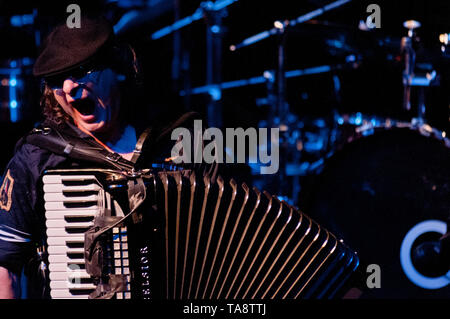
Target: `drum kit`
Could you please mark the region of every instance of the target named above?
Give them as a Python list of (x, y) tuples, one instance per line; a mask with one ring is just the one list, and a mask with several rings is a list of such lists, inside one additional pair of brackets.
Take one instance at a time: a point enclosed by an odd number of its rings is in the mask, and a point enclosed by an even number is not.
[[(357, 251), (363, 263), (379, 265), (381, 270), (381, 287), (369, 289), (362, 283), (362, 298), (437, 298), (450, 296), (450, 267), (438, 266), (421, 267), (416, 248), (425, 243), (438, 243), (441, 236), (447, 232), (447, 221), (450, 217), (450, 142), (444, 130), (434, 128), (427, 120), (426, 93), (429, 88), (439, 86), (440, 77), (432, 65), (417, 62), (416, 48), (419, 41), (417, 32), (421, 25), (418, 21), (410, 20), (403, 23), (405, 36), (398, 40), (389, 37), (377, 38), (375, 46), (389, 52), (387, 60), (396, 61), (401, 67), (398, 95), (402, 97), (400, 104), (390, 103), (389, 107), (396, 111), (366, 113), (365, 111), (343, 112), (335, 108), (325, 116), (302, 116), (291, 111), (287, 102), (288, 91), (287, 80), (325, 73), (336, 74), (340, 71), (357, 70), (373, 48), (363, 48), (357, 52), (369, 52), (368, 54), (355, 54), (348, 48), (354, 45), (348, 36), (345, 40), (329, 37), (325, 42), (329, 52), (336, 55), (345, 54), (345, 63), (333, 65), (321, 65), (295, 70), (285, 70), (286, 32), (301, 24), (308, 32), (323, 28), (329, 34), (344, 26), (313, 20), (326, 12), (345, 6), (350, 0), (339, 0), (292, 20), (275, 21), (272, 28), (258, 33), (230, 46), (229, 51), (235, 52), (269, 38), (276, 38), (277, 70), (266, 70), (261, 76), (219, 83), (209, 76), (206, 85), (179, 91), (181, 96), (203, 94), (209, 94), (208, 115), (221, 113), (215, 102), (221, 99), (223, 93), (236, 88), (266, 85), (267, 97), (258, 102), (269, 106), (268, 116), (259, 123), (259, 127), (278, 127), (280, 131), (280, 172), (273, 176), (253, 176), (253, 185), (277, 194), (280, 198), (298, 206), (317, 221), (340, 236)], [(162, 37), (200, 18), (202, 10), (217, 13), (237, 1), (223, 0), (208, 3), (192, 16), (152, 34), (154, 38)], [(442, 57), (448, 57), (448, 34), (440, 35)], [(210, 62), (217, 58), (214, 47), (214, 32), (212, 32), (208, 57)], [(334, 93), (339, 96), (340, 86), (339, 77), (333, 76)], [(368, 23), (360, 22), (358, 33), (368, 29)], [(214, 24), (210, 28), (220, 31), (220, 25)], [(220, 123), (213, 119), (209, 125)]]

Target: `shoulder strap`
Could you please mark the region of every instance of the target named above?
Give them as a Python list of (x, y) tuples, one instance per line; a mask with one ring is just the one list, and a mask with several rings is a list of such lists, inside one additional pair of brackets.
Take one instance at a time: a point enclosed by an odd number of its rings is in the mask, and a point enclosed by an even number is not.
[(50, 126), (41, 126), (33, 129), (25, 138), (25, 142), (39, 147), (60, 155), (79, 160), (98, 163), (117, 169), (126, 170), (130, 170), (134, 168), (134, 163), (125, 159), (119, 154), (114, 152), (110, 152), (94, 140), (86, 139), (67, 134), (61, 134), (56, 127)]
[(136, 163), (142, 153), (143, 146), (146, 139), (150, 136), (151, 132), (151, 128), (148, 128), (144, 130), (144, 131), (140, 136), (136, 144), (135, 149), (133, 152), (133, 157), (132, 155), (131, 161), (133, 164), (137, 164)]
[(172, 131), (176, 128), (181, 127), (189, 128), (193, 127), (194, 121), (201, 118), (199, 114), (195, 112), (189, 112), (184, 114), (175, 121), (167, 124), (153, 126), (152, 129), (144, 132), (145, 138), (142, 139), (142, 143), (140, 147), (140, 151), (143, 155), (140, 161), (136, 160), (137, 166), (147, 165), (147, 163), (141, 161), (160, 161), (164, 159), (160, 158), (161, 154), (170, 155), (170, 151), (173, 146), (174, 142), (171, 138)]
[(154, 129), (147, 128), (140, 136), (136, 145), (131, 161), (124, 159), (120, 154), (113, 152), (107, 150), (93, 139), (80, 138), (74, 134), (63, 134), (57, 126), (48, 122), (33, 129), (24, 139), (23, 143), (28, 143), (50, 151), (56, 154), (79, 160), (101, 164), (117, 169), (129, 171), (136, 167), (138, 161), (142, 153), (146, 152), (150, 159), (154, 159), (155, 155), (161, 151), (163, 145), (169, 145), (171, 132), (174, 128), (184, 126), (191, 127), (194, 120), (199, 118), (198, 114), (194, 112), (188, 112), (169, 125), (162, 128)]

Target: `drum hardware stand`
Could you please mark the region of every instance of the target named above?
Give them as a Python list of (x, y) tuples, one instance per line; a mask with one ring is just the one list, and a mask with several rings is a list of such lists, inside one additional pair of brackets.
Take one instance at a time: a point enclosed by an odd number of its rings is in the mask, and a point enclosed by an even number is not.
[[(264, 71), (263, 76), (265, 79), (266, 92), (267, 92), (266, 96), (263, 98), (257, 98), (256, 101), (256, 105), (259, 106), (268, 105), (272, 105), (277, 102), (276, 101), (276, 97), (275, 82), (276, 77), (275, 70), (268, 70)], [(276, 115), (272, 114), (269, 115), (271, 118)], [(263, 125), (267, 126), (267, 123)], [(270, 110), (272, 111), (272, 107)]]
[[(323, 14), (328, 11), (338, 8), (352, 0), (339, 0), (300, 16), (292, 20), (276, 21), (273, 23), (274, 27), (268, 30), (259, 33), (250, 37), (235, 45), (230, 46), (230, 51), (235, 51), (256, 43), (270, 37), (274, 36), (278, 36), (277, 57), (278, 58), (277, 65), (277, 92), (278, 96), (277, 98), (276, 113), (279, 117), (280, 123), (283, 124), (289, 114), (289, 108), (285, 101), (285, 86), (286, 74), (284, 69), (285, 59), (285, 40), (286, 30), (289, 28), (303, 23)], [(280, 127), (280, 131), (284, 131), (286, 129), (282, 124)]]
[(439, 35), (439, 41), (441, 44), (441, 51), (443, 55), (448, 57), (449, 55), (448, 47), (450, 35), (450, 33), (443, 33)]
[(298, 17), (292, 20), (285, 20), (284, 22), (276, 21), (273, 23), (274, 27), (268, 30), (259, 33), (248, 38), (247, 38), (238, 44), (229, 46), (230, 51), (234, 51), (256, 43), (263, 40), (278, 34), (280, 28), (286, 29), (288, 27), (292, 27), (298, 24), (303, 23), (323, 14), (328, 11), (335, 9), (347, 3), (351, 2), (351, 0), (338, 0), (308, 13)]
[(415, 38), (415, 29), (419, 28), (421, 25), (418, 21), (412, 20), (408, 20), (403, 23), (404, 27), (408, 29), (408, 36), (401, 38), (401, 50), (404, 55), (405, 65), (403, 76), (404, 95), (403, 102), (403, 109), (407, 111), (411, 111), (411, 88), (415, 86), (419, 87), (418, 98), (418, 104), (417, 117), (416, 121), (423, 124), (425, 121), (426, 110), (425, 103), (425, 92), (424, 88), (433, 85), (438, 85), (437, 80), (436, 73), (434, 70), (422, 76), (415, 74), (416, 58), (416, 54), (413, 46), (413, 42)]
[[(210, 89), (208, 92), (210, 97), (207, 107), (208, 126), (218, 127), (222, 127), (222, 109), (219, 103), (221, 96), (221, 91), (219, 86), (217, 86), (221, 78), (222, 40), (221, 36), (223, 31), (222, 24), (222, 18), (226, 16), (226, 8), (239, 0), (219, 0), (215, 1), (203, 1), (192, 15), (176, 21), (176, 22), (157, 31), (150, 36), (152, 40), (159, 39), (183, 28), (204, 17), (207, 25), (206, 34), (206, 53), (207, 57), (206, 78), (206, 82)], [(186, 91), (190, 93), (191, 90)]]
[[(289, 105), (286, 100), (286, 88), (285, 59), (286, 30), (284, 24), (277, 20), (274, 24), (277, 34), (277, 55), (276, 86), (276, 104), (272, 106), (272, 113), (276, 116), (269, 120), (269, 125), (272, 127), (279, 127), (281, 143), (280, 148), (279, 171), (277, 185), (278, 183), (278, 194), (288, 196), (293, 201), (293, 194), (292, 189), (288, 189), (286, 181), (287, 176), (286, 167), (290, 148), (289, 135), (291, 131), (288, 119), (289, 113), (290, 115)], [(294, 183), (298, 185), (299, 187), (299, 183)], [(298, 177), (294, 177), (295, 180)]]
[[(189, 77), (187, 72), (189, 65), (185, 63), (185, 50), (183, 50), (182, 43), (181, 32), (178, 30), (174, 32), (173, 39), (173, 47), (172, 68), (171, 73), (173, 84), (173, 91), (177, 93), (180, 89), (180, 87), (184, 87), (189, 88), (189, 83), (186, 83), (186, 79)], [(174, 18), (177, 22), (180, 18), (180, 0), (173, 0), (174, 6)], [(187, 112), (190, 108), (190, 104), (189, 97), (184, 98), (184, 106)]]
[[(188, 94), (194, 95), (197, 94), (204, 94), (209, 93), (213, 86), (214, 87), (219, 88), (221, 91), (236, 88), (253, 85), (266, 84), (270, 80), (273, 88), (275, 85), (276, 74), (274, 70), (267, 70), (263, 72), (263, 75), (245, 79), (242, 79), (224, 82), (213, 85), (206, 85), (193, 88), (189, 91), (185, 90), (181, 90), (179, 93), (180, 96), (185, 96)], [(303, 76), (319, 74), (329, 72), (335, 69), (340, 69), (349, 65), (354, 68), (354, 62), (350, 63), (346, 63), (334, 65), (324, 65), (302, 69), (290, 70), (285, 72), (285, 77), (286, 79), (299, 77)], [(277, 90), (273, 89), (273, 93)]]
[(420, 23), (413, 20), (409, 20), (404, 22), (403, 26), (408, 29), (408, 36), (402, 37), (401, 42), (401, 50), (404, 55), (405, 66), (403, 73), (403, 81), (404, 91), (403, 106), (404, 110), (409, 111), (411, 110), (411, 103), (410, 99), (411, 87), (410, 83), (414, 73), (415, 55), (415, 51), (412, 46), (415, 34), (414, 31), (415, 29), (420, 27)]
[[(352, 0), (339, 0), (307, 13), (292, 20), (276, 21), (273, 23), (274, 27), (268, 30), (259, 33), (250, 37), (235, 45), (230, 46), (230, 51), (235, 51), (256, 43), (270, 37), (274, 36), (278, 36), (277, 57), (278, 58), (277, 65), (277, 92), (278, 96), (277, 98), (276, 113), (279, 117), (280, 123), (283, 124), (286, 120), (289, 113), (289, 109), (285, 101), (285, 81), (287, 77), (284, 69), (285, 61), (285, 36), (288, 28), (301, 24), (323, 14), (328, 11), (335, 9), (351, 1)], [(284, 131), (285, 127), (280, 125), (280, 131)]]
[[(248, 38), (238, 44), (230, 46), (230, 50), (234, 51), (256, 43), (262, 40), (273, 36), (277, 36), (277, 59), (276, 82), (276, 91), (277, 89), (276, 103), (272, 104), (271, 115), (276, 115), (267, 122), (272, 127), (279, 127), (281, 143), (280, 152), (280, 161), (278, 178), (279, 190), (280, 195), (291, 193), (291, 197), (297, 194), (292, 194), (292, 190), (290, 191), (281, 189), (281, 185), (286, 185), (285, 181), (287, 176), (286, 169), (287, 155), (289, 151), (289, 143), (287, 143), (289, 136), (289, 117), (290, 115), (289, 106), (286, 101), (286, 93), (285, 50), (286, 32), (288, 28), (305, 22), (323, 14), (324, 13), (339, 7), (351, 1), (352, 0), (338, 0), (299, 17), (293, 20), (277, 21), (273, 22), (274, 27), (269, 30), (264, 31)], [(300, 187), (293, 187), (297, 189)]]
[(222, 106), (220, 102), (222, 95), (220, 88), (216, 85), (221, 82), (222, 54), (222, 36), (223, 32), (222, 23), (222, 18), (228, 15), (225, 8), (218, 10), (213, 8), (209, 10), (208, 6), (205, 10), (205, 18), (207, 26), (206, 35), (207, 64), (206, 71), (206, 85), (212, 85), (212, 89), (209, 93), (210, 98), (207, 107), (207, 113), (208, 125), (212, 127), (222, 127)]
[[(418, 87), (419, 91), (418, 99), (418, 103), (417, 120), (421, 123), (425, 123), (426, 110), (425, 101), (425, 88), (427, 87), (439, 85), (439, 81), (437, 76), (436, 71), (432, 70), (434, 71), (429, 72), (424, 75), (413, 75), (408, 81), (407, 86), (409, 87), (408, 91), (409, 91), (411, 87)], [(410, 98), (408, 93), (408, 99)], [(407, 102), (410, 103), (410, 101)]]
[(151, 36), (151, 40), (156, 40), (166, 36), (191, 24), (205, 17), (205, 12), (210, 11), (219, 11), (238, 1), (239, 0), (218, 0), (214, 2), (210, 1), (202, 2), (199, 7), (192, 15), (176, 21), (176, 22), (171, 25), (165, 27), (155, 32)]

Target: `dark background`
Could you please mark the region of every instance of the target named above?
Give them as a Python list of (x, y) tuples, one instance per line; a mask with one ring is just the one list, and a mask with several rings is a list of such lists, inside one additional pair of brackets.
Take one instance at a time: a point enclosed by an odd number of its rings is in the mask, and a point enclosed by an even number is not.
[[(417, 31), (418, 41), (414, 43), (417, 54), (417, 71), (436, 71), (440, 80), (438, 85), (425, 89), (426, 121), (436, 130), (449, 132), (449, 48), (442, 50), (439, 35), (450, 31), (450, 1), (411, 0), (353, 1), (301, 25), (288, 29), (285, 37), (286, 43), (285, 70), (293, 70), (325, 65), (341, 65), (350, 56), (358, 57), (360, 63), (324, 73), (287, 79), (286, 97), (295, 127), (303, 127), (311, 119), (323, 119), (326, 125), (333, 125), (333, 114), (353, 114), (360, 111), (363, 115), (409, 120), (416, 115), (417, 89), (412, 92), (413, 111), (405, 112), (402, 108), (403, 91), (402, 82), (403, 61), (400, 52), (400, 39), (408, 34), (402, 23), (411, 18), (422, 24)], [(445, 219), (448, 212), (448, 177), (449, 151), (440, 144), (427, 138), (385, 134), (352, 145), (331, 161), (320, 180), (315, 176), (302, 176), (300, 181), (306, 204), (299, 206), (343, 238), (353, 247), (362, 251), (361, 257), (368, 263), (376, 256), (389, 276), (389, 290), (378, 293), (377, 297), (441, 297), (450, 295), (448, 288), (430, 293), (406, 281), (398, 263), (398, 246), (405, 232), (420, 220), (434, 218)], [(179, 96), (180, 91), (205, 85), (207, 81), (206, 31), (208, 19), (201, 19), (175, 33), (158, 40), (151, 40), (152, 33), (171, 24), (176, 20), (193, 14), (202, 2), (197, 0), (151, 0), (78, 1), (83, 13), (104, 15), (115, 24), (131, 12), (137, 12), (137, 18), (129, 20), (118, 36), (136, 49), (141, 62), (145, 94), (137, 107), (142, 118), (150, 123), (158, 119), (173, 118), (176, 114), (191, 110), (199, 111), (211, 123), (206, 110), (211, 101), (208, 94)], [(16, 63), (21, 71), (17, 84), (18, 117), (11, 120), (9, 86), (0, 85), (0, 130), (2, 145), (0, 167), (2, 171), (11, 157), (15, 143), (41, 119), (39, 106), (40, 82), (31, 75), (32, 64), (39, 51), (39, 45), (54, 26), (67, 19), (66, 7), (74, 1), (0, 1), (0, 82), (9, 83), (8, 71)], [(272, 28), (274, 21), (295, 18), (332, 2), (322, 0), (278, 1), (240, 0), (229, 6), (222, 20), (222, 58), (216, 68), (216, 82), (251, 78), (277, 68), (277, 39), (273, 37), (234, 52), (227, 48), (255, 34)], [(223, 90), (221, 99), (215, 103), (215, 116), (220, 117), (222, 127), (257, 127), (272, 120), (270, 105), (261, 102), (268, 94), (265, 84)], [(381, 7), (381, 28), (369, 31), (358, 30), (358, 23), (369, 15), (365, 10), (371, 2)], [(293, 188), (294, 181), (280, 175), (257, 181), (259, 186), (282, 196), (285, 189)], [(12, 17), (34, 14), (33, 22), (20, 26), (11, 24)], [(363, 189), (359, 183), (370, 185)], [(369, 246), (360, 247), (362, 241)]]
[[(385, 116), (401, 116), (402, 89), (401, 84), (402, 63), (398, 58), (401, 37), (406, 35), (406, 29), (402, 27), (403, 20), (416, 19), (423, 25), (417, 32), (420, 39), (417, 61), (431, 64), (441, 77), (441, 85), (427, 90), (427, 120), (438, 129), (447, 130), (449, 125), (448, 60), (440, 51), (439, 34), (450, 31), (448, 12), (450, 8), (448, 1), (377, 1), (381, 8), (381, 28), (368, 32), (358, 31), (357, 24), (369, 15), (366, 11), (367, 5), (374, 1), (354, 1), (316, 18), (315, 24), (306, 23), (289, 30), (286, 37), (286, 70), (342, 63), (349, 54), (362, 57), (363, 61), (358, 69), (347, 69), (287, 80), (287, 99), (292, 113), (301, 116), (327, 116), (334, 108), (341, 112), (360, 112)], [(176, 16), (182, 18), (191, 15), (200, 6), (200, 0), (160, 1), (77, 1), (83, 12), (105, 15), (115, 24), (128, 12), (137, 9), (141, 19), (131, 22), (120, 36), (135, 47), (140, 57), (145, 81), (145, 98), (139, 106), (144, 110), (150, 108), (169, 113), (196, 110), (205, 114), (209, 95), (178, 96), (179, 89), (200, 86), (206, 84), (206, 24), (204, 19), (195, 22), (179, 31), (180, 51), (174, 51), (174, 34), (153, 41), (149, 38), (153, 32), (172, 23)], [(271, 28), (275, 20), (292, 19), (330, 3), (322, 0), (294, 1), (283, 0), (275, 1), (242, 0), (230, 5), (223, 20), (223, 39), (221, 79), (227, 81), (259, 76), (266, 70), (275, 70), (277, 65), (276, 41), (272, 38), (234, 52), (229, 51), (228, 47), (252, 35)], [(43, 1), (38, 3), (31, 1), (0, 1), (0, 64), (5, 68), (14, 60), (30, 58), (32, 63), (39, 51), (39, 45), (54, 25), (67, 19), (66, 7), (71, 1)], [(23, 66), (23, 86), (18, 88), (19, 118), (14, 124), (10, 120), (7, 88), (1, 86), (0, 97), (1, 101), (0, 116), (1, 134), (4, 145), (0, 161), (0, 168), (4, 168), (11, 154), (15, 141), (39, 119), (39, 81), (30, 75), (31, 66)], [(264, 84), (222, 91), (223, 127), (257, 126), (259, 121), (267, 119), (269, 106), (256, 106), (256, 98), (264, 98), (267, 94)], [(21, 26), (11, 26), (11, 17), (34, 13), (34, 23)], [(338, 96), (333, 88), (333, 73), (339, 76), (341, 88)], [(174, 66), (175, 52), (179, 52), (181, 68)]]

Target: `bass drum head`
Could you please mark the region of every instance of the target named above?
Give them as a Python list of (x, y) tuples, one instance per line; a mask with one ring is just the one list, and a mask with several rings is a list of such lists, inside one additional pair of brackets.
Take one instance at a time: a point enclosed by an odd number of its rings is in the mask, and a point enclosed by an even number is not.
[(373, 270), (366, 272), (366, 267), (372, 263), (380, 266), (379, 288), (364, 289), (361, 298), (435, 298), (450, 297), (450, 277), (440, 274), (420, 273), (411, 261), (411, 251), (420, 243), (427, 240), (437, 240), (446, 230), (446, 221), (450, 216), (450, 151), (442, 140), (424, 136), (414, 130), (397, 128), (379, 132), (356, 140), (348, 144), (328, 159), (308, 198), (300, 198), (301, 208), (322, 225), (341, 238), (359, 254), (364, 274), (363, 286), (375, 277), (369, 278)]

